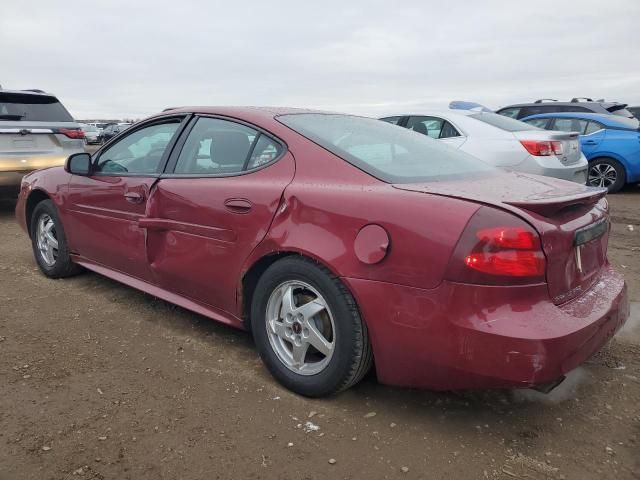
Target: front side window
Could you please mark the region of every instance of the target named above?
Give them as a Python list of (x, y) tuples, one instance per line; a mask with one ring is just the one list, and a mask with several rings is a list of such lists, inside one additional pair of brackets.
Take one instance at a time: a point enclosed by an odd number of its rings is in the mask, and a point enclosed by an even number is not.
[(499, 170), (443, 142), (436, 141), (424, 135), (416, 135), (412, 132), (374, 119), (347, 115), (306, 113), (279, 115), (277, 120), (337, 156), (374, 177), (389, 183), (411, 183), (465, 178), (482, 174), (491, 174)]
[(205, 175), (231, 175), (266, 165), (276, 159), (282, 151), (282, 147), (266, 135), (244, 125), (221, 119), (203, 117), (198, 119), (196, 124), (190, 133), (178, 158), (174, 172), (176, 174)]
[(162, 158), (167, 146), (178, 129), (180, 124), (179, 119), (169, 123), (157, 124), (142, 128), (117, 141), (101, 153), (94, 171), (109, 174), (150, 174), (158, 172)]

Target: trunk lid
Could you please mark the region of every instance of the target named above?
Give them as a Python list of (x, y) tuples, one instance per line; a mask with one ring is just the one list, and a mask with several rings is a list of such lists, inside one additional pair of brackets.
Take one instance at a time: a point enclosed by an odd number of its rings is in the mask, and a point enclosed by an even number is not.
[(578, 132), (570, 132), (538, 130), (528, 130), (524, 131), (513, 132), (513, 134), (519, 141), (528, 140), (551, 141), (558, 141), (562, 143), (563, 155), (555, 155), (563, 165), (570, 165), (578, 162), (581, 158), (581, 150)]
[(446, 196), (468, 200), (510, 211), (531, 224), (540, 234), (542, 245), (547, 261), (547, 282), (550, 296), (555, 304), (562, 304), (587, 291), (598, 279), (601, 269), (607, 262), (607, 251), (609, 228), (609, 218), (606, 202), (601, 201), (606, 194), (606, 189), (598, 189), (547, 177), (508, 172), (475, 179), (415, 184), (395, 184), (394, 187), (402, 190)]

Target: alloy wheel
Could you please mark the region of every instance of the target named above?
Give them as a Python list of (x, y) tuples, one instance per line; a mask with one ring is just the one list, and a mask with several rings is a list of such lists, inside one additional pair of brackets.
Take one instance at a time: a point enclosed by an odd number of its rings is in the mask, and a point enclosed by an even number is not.
[(588, 184), (592, 186), (609, 188), (617, 181), (617, 173), (615, 169), (612, 165), (605, 163), (599, 163), (589, 167)]
[(267, 305), (266, 312), (267, 316), (266, 327), (270, 344), (277, 357), (289, 370), (302, 375), (314, 375), (323, 371), (329, 363), (333, 355), (335, 347), (335, 323), (328, 304), (320, 293), (307, 283), (295, 280), (282, 283), (271, 293)]
[(55, 263), (58, 255), (58, 241), (56, 235), (55, 224), (52, 218), (47, 214), (42, 214), (38, 220), (36, 235), (38, 251), (42, 260), (48, 267), (52, 267)]

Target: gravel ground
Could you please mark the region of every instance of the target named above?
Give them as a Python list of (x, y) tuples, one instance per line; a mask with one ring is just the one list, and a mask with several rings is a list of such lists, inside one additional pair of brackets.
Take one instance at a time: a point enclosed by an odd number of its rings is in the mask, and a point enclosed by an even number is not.
[(68, 280), (50, 281), (40, 274), (33, 260), (28, 239), (13, 221), (13, 202), (0, 202), (0, 417), (0, 479), (263, 479), (379, 478), (620, 479), (640, 478), (640, 277), (640, 187), (610, 197), (614, 224), (610, 245), (610, 260), (625, 273), (634, 303), (630, 323), (600, 354), (571, 374), (559, 388), (547, 396), (529, 390), (441, 393), (378, 386), (373, 377), (337, 397), (314, 401), (291, 394), (275, 383), (261, 364), (248, 334), (228, 328), (90, 272)]

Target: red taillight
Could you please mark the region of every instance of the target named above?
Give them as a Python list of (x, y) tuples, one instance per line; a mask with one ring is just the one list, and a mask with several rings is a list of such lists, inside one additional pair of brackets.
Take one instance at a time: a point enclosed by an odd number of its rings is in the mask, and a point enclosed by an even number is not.
[(544, 275), (545, 271), (545, 258), (542, 252), (527, 251), (507, 250), (493, 253), (485, 252), (473, 253), (465, 257), (465, 264), (470, 268), (492, 275), (497, 275), (519, 277), (535, 277)]
[(553, 149), (552, 142), (548, 141), (528, 140), (521, 140), (520, 142), (524, 147), (531, 155), (538, 156), (549, 156), (553, 154)]
[(85, 138), (85, 136), (84, 132), (80, 129), (70, 129), (60, 128), (55, 131), (55, 133), (59, 133), (73, 139), (81, 139)]
[(553, 153), (556, 155), (563, 155), (563, 146), (561, 141), (551, 141), (551, 145)]
[(488, 207), (482, 207), (474, 215), (465, 229), (457, 245), (449, 265), (448, 279), (461, 282), (494, 285), (503, 285), (537, 283), (545, 281), (546, 259), (542, 250), (538, 233), (528, 224), (511, 214)]

